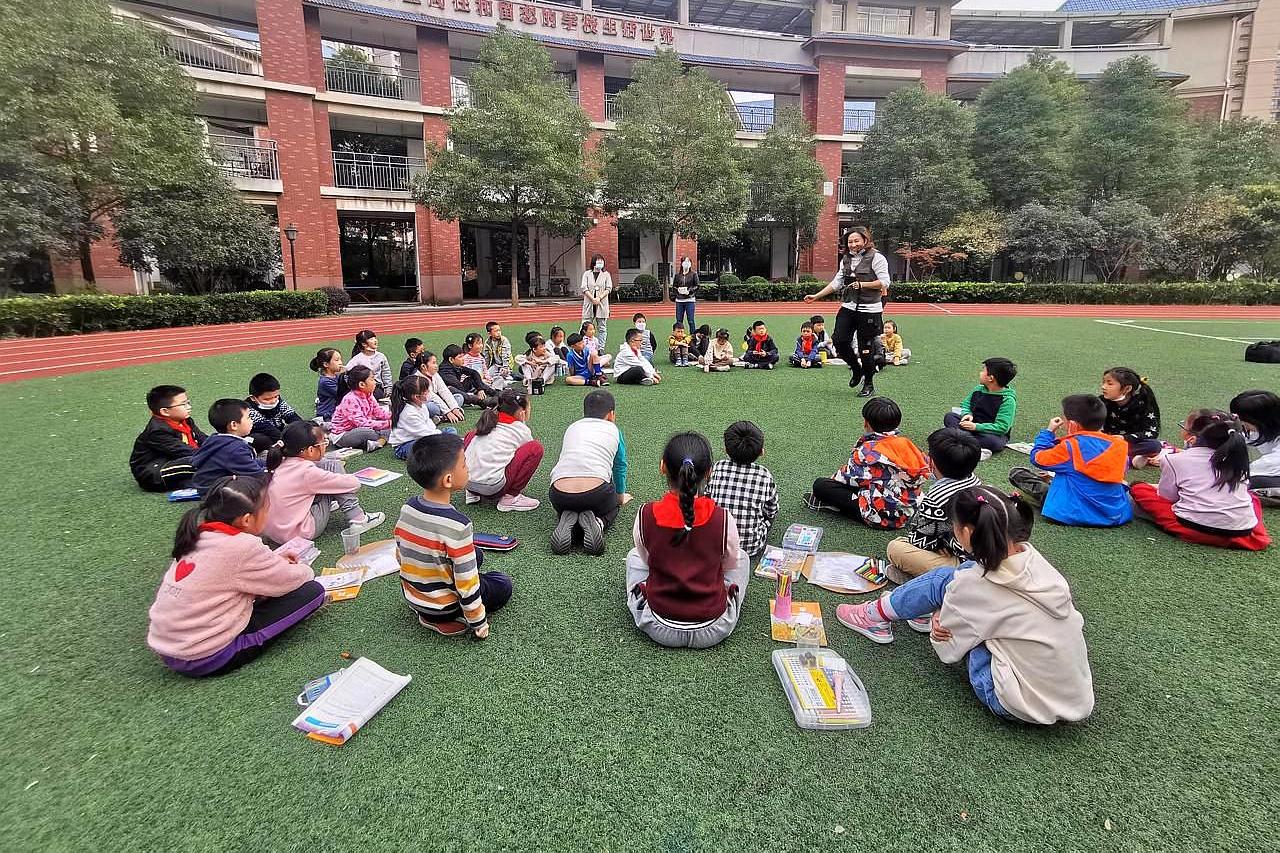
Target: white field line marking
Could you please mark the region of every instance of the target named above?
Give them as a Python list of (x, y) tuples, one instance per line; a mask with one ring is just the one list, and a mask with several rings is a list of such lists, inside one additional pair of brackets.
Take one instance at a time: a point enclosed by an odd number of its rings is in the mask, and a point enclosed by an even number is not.
[(1139, 325), (1135, 325), (1133, 321), (1115, 321), (1098, 319), (1094, 322), (1125, 328), (1138, 329), (1190, 337), (1208, 339), (1241, 344), (1247, 344), (1251, 341), (1230, 338), (1163, 329)]
[(935, 303), (929, 303), (930, 306), (949, 315), (954, 315), (954, 312), (946, 308)]
[(1161, 322), (1170, 323), (1198, 323), (1202, 324), (1206, 323), (1223, 324), (1250, 325), (1275, 325), (1280, 327), (1280, 323), (1275, 320), (1224, 320), (1202, 319), (1162, 319)]

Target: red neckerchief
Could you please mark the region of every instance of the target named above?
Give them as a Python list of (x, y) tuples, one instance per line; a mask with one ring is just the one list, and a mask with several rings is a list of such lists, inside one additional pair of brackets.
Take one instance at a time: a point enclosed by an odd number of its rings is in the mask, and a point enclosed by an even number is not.
[(185, 419), (181, 421), (176, 420), (159, 416), (155, 416), (164, 423), (168, 425), (177, 431), (182, 435), (184, 443), (192, 447), (198, 447), (198, 443), (195, 438), (193, 432), (189, 419)]
[(505, 413), (499, 412), (497, 416), (497, 422), (500, 424), (510, 424), (515, 423), (519, 420), (515, 416)]
[(802, 335), (801, 340), (802, 350), (806, 355), (812, 352), (814, 340), (813, 336), (806, 340)]
[[(683, 528), (685, 524), (684, 516), (680, 507), (678, 492), (670, 491), (659, 500), (652, 503), (654, 517), (659, 526), (666, 528), (679, 529)], [(694, 519), (693, 526), (698, 527), (707, 523), (710, 519), (717, 506), (711, 498), (704, 496), (699, 496), (694, 498)]]
[(753, 333), (752, 337), (755, 342), (754, 352), (759, 353), (763, 353), (763, 342), (768, 339), (768, 334), (761, 336)]
[(225, 523), (219, 522), (206, 522), (199, 525), (198, 530), (202, 532), (212, 532), (221, 533), (234, 536), (242, 532), (241, 530)]

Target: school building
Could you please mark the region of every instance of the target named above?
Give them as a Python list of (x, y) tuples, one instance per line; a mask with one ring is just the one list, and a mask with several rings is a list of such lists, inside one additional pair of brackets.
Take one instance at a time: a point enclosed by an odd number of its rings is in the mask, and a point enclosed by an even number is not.
[[(531, 36), (548, 49), (600, 136), (609, 133), (619, 117), (617, 96), (628, 84), (635, 64), (664, 46), (724, 84), (737, 111), (739, 144), (757, 145), (781, 105), (798, 104), (814, 126), (826, 197), (816, 245), (802, 255), (801, 269), (825, 276), (835, 269), (839, 228), (855, 220), (868, 192), (845, 178), (883, 99), (897, 88), (919, 84), (965, 102), (1042, 48), (1088, 81), (1114, 59), (1136, 55), (1149, 57), (1198, 114), (1218, 118), (1250, 116), (1274, 120), (1280, 110), (1280, 0), (875, 0), (580, 0), (580, 5), (492, 0), (167, 0), (116, 4), (118, 14), (153, 28), (196, 83), (211, 156), (249, 201), (263, 206), (280, 225), (284, 279), (293, 281), (286, 226), (293, 225), (298, 287), (344, 286), (357, 301), (397, 301), (442, 304), (509, 298), (510, 233), (501, 222), (441, 222), (409, 197), (411, 177), (423, 167), (424, 142), (445, 142), (450, 110), (468, 103), (468, 77), (485, 38), (500, 24)], [(573, 291), (589, 258), (599, 251), (619, 283), (660, 269), (658, 238), (600, 213), (581, 242), (532, 233), (517, 235), (521, 297), (557, 297)], [(722, 271), (771, 277), (788, 275), (789, 233), (750, 218), (739, 241), (723, 246), (692, 240), (674, 240), (673, 256), (690, 255), (707, 279)], [(94, 251), (99, 290), (142, 293), (149, 281), (116, 263), (115, 250), (103, 241)], [(58, 264), (59, 289), (74, 286), (78, 264)]]

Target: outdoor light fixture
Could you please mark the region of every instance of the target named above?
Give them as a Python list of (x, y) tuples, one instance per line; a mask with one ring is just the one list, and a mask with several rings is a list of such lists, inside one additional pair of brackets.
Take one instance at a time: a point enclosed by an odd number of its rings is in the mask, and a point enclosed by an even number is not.
[(284, 233), (289, 242), (290, 250), (290, 260), (293, 290), (298, 291), (297, 281), (296, 264), (295, 244), (298, 234), (298, 230), (295, 224), (291, 222), (284, 228)]

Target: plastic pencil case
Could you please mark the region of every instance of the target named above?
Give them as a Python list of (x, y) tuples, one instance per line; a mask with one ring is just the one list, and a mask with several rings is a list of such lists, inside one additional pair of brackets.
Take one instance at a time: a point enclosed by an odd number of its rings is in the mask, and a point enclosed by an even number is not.
[[(842, 657), (827, 649), (785, 649), (772, 652), (773, 664), (789, 701), (796, 723), (800, 728), (814, 730), (847, 730), (869, 727), (872, 722), (869, 696), (863, 683)], [(833, 698), (835, 691), (830, 676), (838, 671), (844, 673), (839, 687), (842, 695), (837, 707), (822, 707), (821, 698)], [(811, 676), (815, 669), (821, 673), (821, 682)], [(807, 657), (813, 657), (812, 663), (806, 662)], [(826, 691), (820, 686), (825, 683)]]

